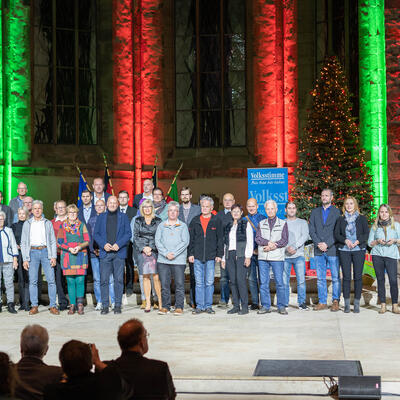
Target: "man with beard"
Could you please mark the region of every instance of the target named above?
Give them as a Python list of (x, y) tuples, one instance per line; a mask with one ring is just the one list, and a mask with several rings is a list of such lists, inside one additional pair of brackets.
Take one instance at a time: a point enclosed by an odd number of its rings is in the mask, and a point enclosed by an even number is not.
[[(201, 214), (201, 210), (200, 206), (191, 203), (192, 195), (191, 189), (188, 187), (183, 187), (180, 192), (180, 196), (182, 202), (179, 208), (179, 213), (178, 217), (181, 221), (185, 222), (187, 226), (189, 226), (193, 218)], [(196, 307), (195, 302), (195, 287), (194, 264), (189, 262), (190, 278), (190, 304), (193, 309), (197, 308)]]

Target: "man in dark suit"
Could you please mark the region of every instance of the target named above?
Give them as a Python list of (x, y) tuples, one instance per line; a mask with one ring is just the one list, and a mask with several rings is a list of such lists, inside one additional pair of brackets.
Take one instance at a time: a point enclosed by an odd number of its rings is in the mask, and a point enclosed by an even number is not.
[(48, 350), (48, 344), (49, 338), (47, 330), (43, 327), (39, 325), (28, 325), (23, 330), (21, 334), (20, 347), (22, 359), (16, 365), (19, 378), (16, 388), (16, 397), (23, 400), (39, 399), (43, 399), (43, 393), (46, 385), (59, 382), (63, 373), (61, 368), (57, 366), (51, 366), (47, 365), (42, 361)]
[(150, 336), (139, 319), (130, 319), (119, 328), (117, 339), (122, 352), (121, 356), (115, 360), (103, 362), (100, 359), (96, 351), (93, 352), (93, 362), (97, 370), (103, 370), (107, 365), (116, 367), (125, 382), (134, 388), (134, 400), (140, 400), (150, 399), (155, 400), (172, 400), (176, 398), (176, 393), (171, 374), (167, 363), (153, 359), (149, 359), (143, 356), (148, 352), (148, 344), (147, 337)]
[[(128, 245), (126, 263), (126, 269), (125, 284), (126, 294), (129, 295), (133, 293), (134, 266), (132, 255), (133, 250), (131, 241), (129, 241)], [(119, 207), (119, 211), (124, 214), (126, 214), (128, 218), (130, 223), (133, 218), (136, 214), (135, 209), (129, 205), (129, 193), (125, 190), (121, 190), (118, 195)]]
[(135, 215), (137, 215), (141, 201), (143, 198), (153, 200), (153, 197), (152, 192), (154, 188), (153, 180), (149, 179), (145, 179), (143, 183), (143, 193), (142, 193), (135, 195), (133, 202), (133, 207), (135, 210)]
[[(182, 202), (179, 208), (179, 213), (178, 218), (185, 223), (189, 227), (190, 223), (194, 217), (201, 214), (201, 209), (199, 205), (193, 204), (191, 203), (192, 195), (191, 189), (188, 187), (182, 187), (180, 194), (181, 200)], [(196, 307), (195, 298), (195, 284), (194, 267), (193, 263), (189, 263), (190, 275), (190, 304), (193, 309), (197, 308)]]
[(0, 211), (2, 211), (6, 214), (6, 218), (4, 224), (5, 226), (10, 227), (13, 223), (14, 219), (14, 215), (12, 209), (8, 206), (4, 204), (3, 203), (3, 193), (4, 192), (0, 191)]
[(96, 177), (95, 179), (94, 177), (92, 188), (93, 186), (93, 195), (92, 204), (95, 205), (97, 201), (101, 199), (102, 200), (107, 204), (108, 197), (112, 196), (108, 193), (104, 191), (105, 186), (104, 181), (104, 179), (100, 177)]
[(82, 203), (79, 208), (78, 217), (78, 219), (86, 224), (88, 223), (89, 219), (95, 216), (96, 214), (95, 208), (95, 204), (93, 204), (93, 197), (92, 193), (88, 190), (83, 190), (81, 194), (81, 197)]
[(119, 210), (118, 198), (114, 196), (110, 196), (107, 202), (107, 211), (99, 215), (96, 222), (93, 238), (98, 244), (100, 252), (100, 284), (102, 303), (102, 308), (101, 315), (109, 313), (109, 282), (110, 274), (113, 274), (114, 280), (115, 303), (114, 314), (120, 314), (122, 300), (124, 281), (124, 272), (125, 260), (127, 256), (127, 245), (132, 235), (129, 220), (126, 214), (121, 213)]
[(317, 311), (327, 309), (327, 284), (326, 277), (327, 269), (330, 268), (332, 281), (332, 304), (331, 311), (339, 311), (339, 304), (341, 289), (339, 271), (339, 265), (337, 253), (337, 249), (335, 243), (334, 230), (337, 219), (340, 217), (340, 212), (336, 207), (332, 205), (333, 193), (332, 189), (324, 189), (321, 194), (321, 198), (322, 206), (314, 209), (311, 213), (309, 223), (309, 232), (314, 245), (314, 255), (316, 263), (317, 279), (317, 284), (319, 303), (313, 309)]
[[(225, 193), (223, 197), (223, 204), (224, 208), (217, 213), (217, 217), (220, 221), (222, 225), (222, 231), (225, 232), (225, 228), (233, 219), (231, 215), (231, 209), (235, 202), (233, 194), (229, 193)], [(219, 302), (218, 307), (222, 308), (226, 308), (229, 301), (230, 292), (229, 281), (229, 276), (226, 268), (224, 269), (221, 268), (220, 287), (221, 297)]]

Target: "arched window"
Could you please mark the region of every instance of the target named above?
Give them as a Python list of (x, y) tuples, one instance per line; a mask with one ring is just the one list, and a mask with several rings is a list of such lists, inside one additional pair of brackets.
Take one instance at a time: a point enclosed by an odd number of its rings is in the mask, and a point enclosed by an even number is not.
[(245, 49), (246, 13), (246, 0), (175, 0), (175, 55), (176, 101), (176, 147), (181, 148), (204, 148), (246, 146), (246, 87), (245, 80), (246, 53)]

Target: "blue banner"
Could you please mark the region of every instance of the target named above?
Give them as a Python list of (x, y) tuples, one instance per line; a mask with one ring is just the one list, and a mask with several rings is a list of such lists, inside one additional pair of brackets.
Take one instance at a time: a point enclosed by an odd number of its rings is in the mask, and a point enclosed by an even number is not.
[(248, 198), (256, 198), (258, 205), (258, 211), (266, 216), (264, 204), (267, 200), (274, 200), (278, 206), (278, 212), (277, 214), (279, 218), (285, 218), (285, 206), (288, 199), (288, 168), (252, 168), (248, 170)]

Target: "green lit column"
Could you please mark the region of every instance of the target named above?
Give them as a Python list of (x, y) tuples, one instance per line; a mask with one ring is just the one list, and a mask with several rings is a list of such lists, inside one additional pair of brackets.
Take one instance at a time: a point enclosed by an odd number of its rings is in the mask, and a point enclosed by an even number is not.
[(3, 121), (3, 158), (4, 162), (3, 177), (3, 186), (7, 203), (12, 196), (12, 165), (14, 161), (25, 164), (29, 162), (31, 145), (30, 98), (31, 94), (30, 83), (31, 78), (30, 63), (30, 11), (29, 2), (25, 0), (8, 0), (8, 8), (2, 7), (3, 39), (3, 110), (4, 114)]
[(360, 107), (360, 126), (361, 138), (365, 149), (370, 155), (370, 160), (367, 164), (373, 179), (374, 199), (374, 205), (377, 209), (381, 203), (387, 203), (388, 199), (387, 125), (386, 114), (386, 75), (385, 52), (385, 29), (384, 0), (364, 0), (359, 2), (359, 57)]

